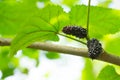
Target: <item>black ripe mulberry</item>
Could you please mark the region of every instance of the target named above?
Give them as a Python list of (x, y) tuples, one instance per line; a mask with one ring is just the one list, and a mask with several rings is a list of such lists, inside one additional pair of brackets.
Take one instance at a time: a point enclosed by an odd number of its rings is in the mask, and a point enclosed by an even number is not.
[(102, 54), (102, 47), (101, 42), (100, 44), (98, 40), (93, 38), (94, 39), (88, 40), (87, 45), (88, 49), (88, 53), (89, 57), (93, 59), (97, 58), (100, 54), (101, 52)]
[(87, 37), (87, 30), (81, 27), (77, 26), (68, 26), (64, 27), (62, 31), (66, 34), (72, 35), (78, 37), (79, 38), (83, 38)]

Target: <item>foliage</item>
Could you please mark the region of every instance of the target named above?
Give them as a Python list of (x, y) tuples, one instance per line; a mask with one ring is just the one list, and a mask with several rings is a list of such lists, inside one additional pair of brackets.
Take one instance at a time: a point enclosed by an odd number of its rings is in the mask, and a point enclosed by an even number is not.
[[(24, 31), (23, 29), (20, 33), (16, 34), (19, 36), (16, 36), (16, 37), (13, 41), (11, 48), (12, 48), (11, 51), (11, 55), (15, 54), (17, 50), (23, 47), (25, 47), (29, 45), (31, 43), (36, 41), (40, 41), (38, 40), (43, 41), (50, 40), (57, 41), (59, 40), (57, 35), (55, 34), (59, 32), (57, 31), (62, 28), (60, 27), (65, 25), (64, 24), (63, 22), (60, 22), (62, 17), (64, 17), (65, 16), (62, 10), (63, 9), (58, 6), (54, 6), (50, 5), (42, 9), (38, 10), (38, 16), (37, 14), (34, 18), (33, 16), (29, 22), (30, 23), (32, 23), (25, 26), (24, 27)], [(55, 12), (52, 11), (54, 10)], [(58, 19), (59, 21), (56, 20)], [(59, 25), (57, 24), (60, 23)]]
[[(49, 1), (51, 0), (17, 0), (19, 1), (13, 0), (0, 0), (0, 36), (5, 37), (9, 37), (14, 38), (11, 45), (10, 49), (5, 47), (0, 47), (0, 62), (0, 69), (3, 73), (3, 78), (8, 77), (6, 76), (12, 75), (15, 68), (18, 67), (18, 62), (19, 62), (18, 58), (13, 57), (9, 58), (7, 56), (10, 50), (10, 55), (12, 56), (16, 54), (18, 50), (22, 49), (22, 56), (27, 56), (36, 60), (38, 62), (37, 66), (39, 63), (38, 61), (39, 57), (39, 52), (35, 50), (28, 49), (24, 48), (26, 47), (32, 43), (38, 41), (59, 41), (59, 39), (58, 34), (61, 33), (62, 28), (67, 25), (74, 25), (81, 26), (85, 28), (86, 28), (87, 16), (87, 6), (83, 5), (79, 5), (73, 6), (78, 0), (70, 0), (65, 0), (61, 3), (68, 5), (71, 9), (69, 13), (65, 12), (63, 8), (59, 5), (54, 5)], [(119, 51), (120, 48), (118, 44), (120, 43), (119, 40), (120, 40), (119, 35), (120, 37), (120, 11), (118, 10), (107, 8), (99, 7), (95, 6), (91, 6), (90, 19), (89, 33), (90, 37), (94, 37), (102, 41), (102, 43), (106, 43), (104, 45), (104, 49), (113, 54), (120, 56)], [(112, 66), (106, 66), (100, 73), (97, 79), (98, 80), (102, 80), (107, 79), (104, 77), (108, 77), (108, 80), (113, 80), (114, 76), (117, 80), (119, 80), (120, 76), (117, 74)], [(92, 62), (86, 61), (86, 65), (84, 70), (83, 71), (83, 75), (83, 79), (88, 80), (91, 76), (92, 80), (96, 79), (95, 78), (93, 74), (92, 66), (94, 66), (90, 63)], [(56, 53), (50, 52), (49, 51), (46, 55), (48, 58), (53, 59), (60, 58), (60, 55)], [(37, 2), (42, 2), (49, 3), (44, 6), (44, 8), (38, 8), (36, 5)], [(108, 5), (112, 1), (110, 0), (105, 3), (105, 5)], [(88, 74), (86, 73), (90, 73), (90, 75)], [(85, 76), (87, 76), (87, 78), (84, 77)]]
[[(120, 23), (119, 24), (120, 19), (120, 15), (117, 13), (120, 13), (120, 12), (119, 10), (107, 9), (109, 8), (96, 7), (92, 6), (91, 8), (90, 17), (90, 27), (89, 31), (90, 37), (95, 37), (100, 39), (101, 38), (105, 35), (107, 34), (111, 34), (119, 31), (119, 27)], [(69, 23), (73, 24), (80, 25), (84, 27), (86, 26), (87, 12), (87, 7), (83, 5), (79, 6), (76, 6), (71, 9), (70, 16), (70, 20), (71, 22)]]
[[(106, 50), (112, 54), (119, 56), (120, 56), (119, 52), (120, 48), (118, 44), (120, 43), (119, 40), (120, 42), (120, 32), (116, 32), (118, 33), (106, 35), (104, 38), (106, 46), (105, 45)], [(114, 48), (114, 49), (113, 50), (113, 48)]]
[(52, 59), (56, 59), (60, 58), (60, 55), (58, 53), (54, 52), (48, 52), (46, 55), (47, 58)]
[(70, 6), (71, 6), (79, 1), (80, 0), (63, 0), (63, 2), (62, 3), (67, 5)]
[(103, 70), (102, 70), (97, 78), (97, 80), (120, 80), (120, 75), (116, 73), (116, 72), (113, 66), (105, 66), (107, 67), (103, 68)]
[[(33, 42), (40, 40), (58, 40), (57, 35), (56, 35), (61, 29), (63, 27), (66, 25), (68, 25), (68, 17), (64, 16), (66, 15), (60, 7), (60, 6), (49, 5), (44, 8), (39, 10), (38, 11), (38, 17), (32, 17), (29, 23), (32, 23), (30, 24), (26, 24), (28, 25), (24, 26), (24, 30), (23, 30), (19, 33), (17, 35), (13, 41), (12, 43), (11, 50), (11, 55), (16, 53), (16, 51), (22, 48), (27, 46)], [(96, 7), (91, 7), (90, 22), (90, 27), (91, 29), (89, 31), (90, 37), (95, 37), (100, 39), (101, 38), (105, 35), (107, 34), (111, 34), (119, 31), (119, 27), (120, 23), (119, 24), (120, 19), (119, 17), (120, 15), (115, 15), (116, 13), (120, 13), (120, 11), (111, 9)], [(70, 13), (66, 14), (69, 16), (70, 25), (74, 25), (72, 24), (78, 25), (85, 26), (86, 22), (86, 13), (87, 7), (83, 5), (79, 6), (76, 6), (71, 9)], [(102, 11), (106, 13), (102, 15)], [(79, 15), (76, 13), (80, 13)], [(106, 23), (106, 24), (104, 23), (105, 21)], [(100, 15), (100, 16), (96, 16), (99, 15)], [(64, 18), (64, 23), (63, 21)], [(54, 13), (53, 11), (54, 9)], [(44, 16), (43, 14), (44, 12)]]
[(110, 3), (111, 5), (112, 0), (105, 0), (101, 1), (98, 5), (98, 6), (105, 7), (109, 7)]
[(10, 58), (7, 56), (9, 52), (9, 48), (7, 47), (0, 47), (0, 70), (1, 70), (3, 74), (2, 78), (4, 78), (10, 75), (14, 75), (13, 74), (14, 69), (18, 66), (18, 59), (16, 58)]
[(93, 66), (91, 61), (87, 59), (85, 59), (85, 66), (82, 72), (82, 80), (91, 80), (89, 79), (94, 80), (95, 80), (95, 74), (94, 76)]

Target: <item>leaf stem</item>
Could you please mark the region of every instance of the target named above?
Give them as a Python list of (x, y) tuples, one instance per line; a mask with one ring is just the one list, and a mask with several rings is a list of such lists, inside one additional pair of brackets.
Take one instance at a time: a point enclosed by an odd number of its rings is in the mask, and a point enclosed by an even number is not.
[(63, 34), (59, 33), (58, 34), (60, 35), (68, 38), (74, 40), (83, 44), (86, 45), (86, 43), (77, 39), (73, 38)]
[(89, 25), (90, 13), (90, 6), (91, 0), (88, 1), (88, 6), (87, 19), (87, 38), (85, 39), (89, 40)]

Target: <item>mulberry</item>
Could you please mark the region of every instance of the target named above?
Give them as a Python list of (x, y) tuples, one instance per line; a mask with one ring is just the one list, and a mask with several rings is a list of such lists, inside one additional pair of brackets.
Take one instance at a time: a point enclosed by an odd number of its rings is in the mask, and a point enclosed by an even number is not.
[(102, 47), (101, 42), (100, 44), (98, 40), (93, 38), (94, 39), (88, 40), (87, 45), (88, 49), (88, 53), (89, 57), (93, 59), (97, 58), (100, 54), (101, 52), (102, 54)]
[(78, 37), (79, 38), (83, 38), (87, 37), (87, 30), (81, 27), (77, 26), (68, 26), (64, 27), (62, 31), (66, 34), (72, 35)]

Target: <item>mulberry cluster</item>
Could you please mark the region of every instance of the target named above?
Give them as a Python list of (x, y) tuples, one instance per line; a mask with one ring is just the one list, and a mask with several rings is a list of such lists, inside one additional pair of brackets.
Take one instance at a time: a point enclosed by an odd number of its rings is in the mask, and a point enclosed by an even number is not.
[(93, 59), (97, 58), (100, 54), (101, 52), (102, 54), (102, 47), (101, 42), (100, 44), (98, 40), (93, 38), (94, 39), (88, 40), (87, 45), (88, 49), (88, 53), (89, 57)]
[(77, 37), (80, 38), (85, 38), (87, 35), (87, 30), (81, 27), (77, 26), (68, 26), (64, 27), (62, 31), (66, 34), (72, 35)]

